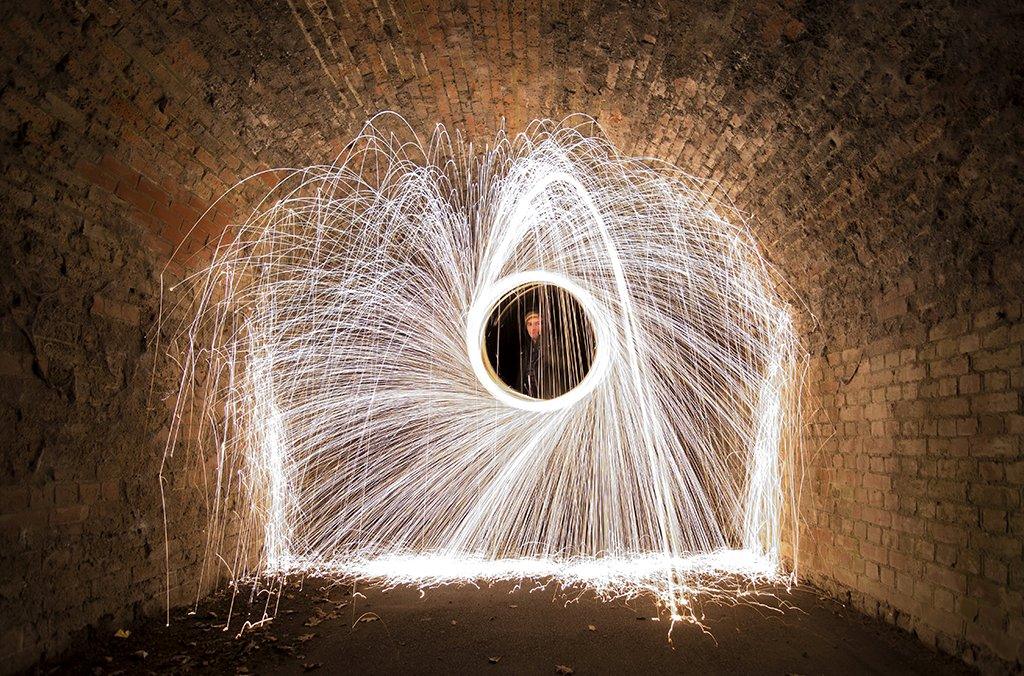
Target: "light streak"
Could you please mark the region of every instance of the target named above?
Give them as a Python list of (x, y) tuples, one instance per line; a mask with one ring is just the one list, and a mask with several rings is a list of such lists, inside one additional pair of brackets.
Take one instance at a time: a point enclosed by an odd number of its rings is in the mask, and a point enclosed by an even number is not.
[[(374, 118), (335, 163), (290, 171), (245, 220), (229, 229), (208, 268), (186, 281), (197, 292), (170, 352), (183, 369), (167, 454), (182, 446), (212, 471), (208, 561), (222, 560), (235, 579), (301, 572), (340, 574), (423, 586), (459, 581), (546, 577), (608, 596), (654, 595), (675, 619), (700, 620), (691, 599), (702, 593), (736, 600), (736, 577), (749, 582), (781, 579), (782, 510), (793, 495), (795, 446), (799, 441), (799, 343), (776, 279), (736, 209), (712, 200), (703, 183), (666, 164), (622, 156), (587, 117), (539, 122), (478, 152), (439, 126), (428, 143), (402, 143), (381, 128), (392, 116)], [(594, 361), (579, 386), (553, 399), (530, 399), (493, 380), (481, 348), (489, 314), (500, 298), (525, 283), (553, 284), (571, 293), (584, 310), (594, 333)]]

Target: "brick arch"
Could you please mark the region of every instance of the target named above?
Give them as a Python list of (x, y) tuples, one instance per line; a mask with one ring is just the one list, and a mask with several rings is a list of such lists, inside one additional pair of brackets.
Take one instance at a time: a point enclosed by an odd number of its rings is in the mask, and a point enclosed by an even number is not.
[[(919, 236), (925, 226), (956, 232), (978, 224), (956, 208), (956, 201), (981, 189), (957, 165), (975, 154), (998, 153), (999, 147), (974, 148), (977, 134), (999, 124), (999, 92), (966, 76), (989, 63), (1009, 42), (992, 42), (987, 51), (968, 48), (992, 23), (940, 6), (916, 15), (879, 6), (819, 8), (762, 4), (750, 11), (698, 9), (639, 10), (595, 3), (547, 11), (485, 2), (472, 10), (362, 4), (267, 3), (252, 8), (214, 11), (188, 5), (168, 16), (149, 6), (131, 16), (107, 15), (119, 37), (94, 49), (97, 73), (120, 66), (138, 90), (94, 102), (125, 130), (112, 156), (132, 160), (146, 181), (160, 182), (147, 169), (179, 184), (197, 185), (199, 201), (208, 201), (234, 181), (264, 166), (299, 166), (332, 157), (368, 116), (384, 108), (398, 111), (424, 134), (438, 121), (485, 140), (503, 120), (512, 131), (539, 117), (584, 112), (594, 115), (624, 151), (664, 159), (721, 184), (721, 191), (751, 215), (766, 248), (819, 315), (841, 307), (842, 323), (867, 324), (900, 307), (899, 279), (923, 258), (910, 252), (923, 245), (947, 264), (953, 256), (949, 242)], [(847, 291), (880, 297), (872, 309), (844, 301)], [(948, 209), (914, 209), (925, 197), (950, 202)], [(958, 101), (968, 105), (969, 113), (951, 119), (947, 110)], [(78, 54), (71, 54), (66, 68), (90, 68)], [(988, 233), (1007, 242), (1007, 223)], [(928, 162), (929, 169), (908, 171), (914, 162)], [(161, 235), (175, 243), (169, 227)]]
[[(381, 109), (397, 110), (424, 133), (437, 121), (486, 139), (503, 118), (513, 131), (535, 118), (583, 111), (594, 116), (624, 152), (655, 156), (711, 181), (746, 214), (765, 251), (807, 305), (801, 321), (815, 356), (810, 379), (822, 412), (811, 432), (804, 547), (809, 575), (952, 652), (1019, 661), (1020, 549), (1021, 352), (1020, 113), (1020, 30), (997, 1), (966, 8), (948, 1), (910, 8), (883, 2), (837, 3), (771, 2), (639, 7), (609, 2), (421, 3), (263, 0), (226, 7), (195, 1), (124, 6), (85, 2), (59, 9), (23, 3), (0, 14), (3, 249), (14, 272), (4, 285), (3, 369), (19, 385), (5, 403), (11, 457), (4, 475), (3, 528), (17, 545), (9, 555), (64, 571), (45, 551), (77, 545), (76, 532), (135, 553), (155, 546), (159, 504), (136, 477), (154, 475), (153, 458), (140, 468), (132, 449), (156, 447), (162, 418), (145, 407), (159, 272), (176, 249), (176, 274), (197, 263), (228, 221), (263, 189), (257, 183), (195, 222), (230, 185), (262, 168), (311, 164), (333, 156), (369, 115)], [(23, 608), (45, 607), (67, 619), (51, 627), (22, 610), (1, 626), (8, 651), (26, 660), (68, 644), (71, 634), (121, 604), (86, 592), (41, 600), (19, 586)], [(163, 563), (149, 553), (120, 557), (134, 586), (114, 593), (148, 611), (161, 606)], [(178, 599), (195, 565), (194, 529), (182, 515), (171, 581)], [(1, 560), (14, 579), (28, 579), (33, 566)], [(56, 442), (48, 431), (58, 419), (67, 436)], [(91, 551), (94, 570), (108, 560)]]

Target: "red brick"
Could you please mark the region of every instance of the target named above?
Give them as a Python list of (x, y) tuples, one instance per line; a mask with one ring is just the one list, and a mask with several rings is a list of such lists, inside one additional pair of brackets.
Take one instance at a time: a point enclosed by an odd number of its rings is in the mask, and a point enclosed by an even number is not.
[(115, 190), (115, 194), (142, 212), (149, 212), (153, 206), (153, 202), (152, 198), (134, 187), (138, 181), (138, 176), (136, 176), (134, 181), (118, 182)]
[(76, 167), (78, 174), (84, 178), (90, 183), (99, 187), (108, 192), (113, 192), (117, 184), (117, 179), (108, 173), (100, 166), (81, 159)]
[(143, 175), (139, 176), (137, 187), (138, 192), (150, 199), (153, 204), (165, 205), (169, 205), (170, 201), (169, 197), (163, 189)]
[(127, 188), (134, 189), (138, 184), (139, 173), (134, 170), (111, 155), (107, 154), (102, 157), (99, 163), (99, 167), (110, 176), (114, 179), (117, 185), (123, 185)]

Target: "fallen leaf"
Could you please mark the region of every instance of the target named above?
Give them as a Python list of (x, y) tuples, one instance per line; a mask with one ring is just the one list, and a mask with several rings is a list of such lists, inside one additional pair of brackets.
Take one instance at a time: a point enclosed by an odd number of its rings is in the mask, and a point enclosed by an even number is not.
[(120, 629), (115, 632), (114, 636), (117, 638), (125, 639), (130, 636), (130, 630)]
[(592, 624), (590, 624), (587, 626), (588, 630), (593, 632), (596, 631), (596, 626)]
[(144, 650), (138, 650), (133, 653), (133, 654), (136, 658), (143, 659), (147, 658), (148, 656), (148, 652)]
[(496, 657), (488, 657), (488, 662), (491, 664), (496, 664), (501, 660), (500, 656)]
[(318, 669), (322, 666), (320, 662), (311, 662), (302, 664), (304, 671), (312, 671)]
[(574, 670), (571, 667), (563, 665), (556, 665), (555, 670), (556, 673), (562, 675), (569, 675), (574, 674)]
[(313, 633), (309, 633), (307, 634), (303, 634), (297, 637), (298, 642), (304, 642), (309, 640), (313, 638), (317, 634)]

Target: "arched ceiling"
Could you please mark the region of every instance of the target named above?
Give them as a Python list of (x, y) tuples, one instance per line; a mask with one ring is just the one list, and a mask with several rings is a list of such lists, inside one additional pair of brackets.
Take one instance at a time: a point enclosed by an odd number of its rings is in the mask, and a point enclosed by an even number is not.
[[(429, 2), (306, 0), (212, 3), (196, 1), (90, 3), (64, 9), (63, 21), (22, 8), (6, 18), (13, 65), (4, 101), (8, 109), (29, 100), (58, 121), (49, 127), (12, 130), (26, 138), (50, 132), (70, 157), (112, 155), (207, 198), (263, 166), (302, 166), (331, 159), (368, 116), (386, 108), (400, 113), (424, 133), (438, 121), (484, 140), (503, 122), (514, 132), (533, 119), (579, 112), (593, 115), (623, 151), (669, 160), (690, 173), (719, 182), (721, 192), (746, 213), (764, 248), (834, 341), (884, 333), (894, 322), (919, 321), (978, 301), (979, 285), (1012, 295), (1023, 278), (1019, 261), (1003, 252), (1020, 248), (1021, 126), (1021, 14), (993, 0), (962, 9), (961, 3), (811, 2), (624, 3), (620, 2)], [(80, 111), (80, 130), (64, 120), (64, 108)], [(48, 49), (29, 55), (24, 46), (42, 37)]]

